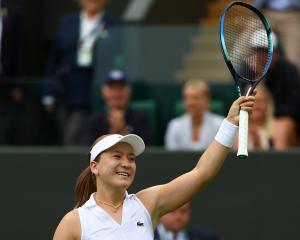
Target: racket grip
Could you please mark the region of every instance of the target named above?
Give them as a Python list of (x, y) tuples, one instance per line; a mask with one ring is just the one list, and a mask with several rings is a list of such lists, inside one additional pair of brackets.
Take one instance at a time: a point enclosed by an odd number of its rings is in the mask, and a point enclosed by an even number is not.
[(248, 149), (247, 151), (248, 145), (248, 112), (243, 110), (240, 111), (239, 120), (239, 128), (238, 147), (238, 151), (237, 156), (240, 158), (247, 158), (248, 156)]

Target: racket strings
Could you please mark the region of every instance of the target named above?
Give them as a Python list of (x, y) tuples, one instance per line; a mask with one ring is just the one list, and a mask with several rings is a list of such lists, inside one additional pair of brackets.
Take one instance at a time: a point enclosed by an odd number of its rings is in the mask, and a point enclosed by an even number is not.
[(224, 23), (224, 38), (229, 57), (235, 70), (240, 76), (252, 81), (258, 80), (264, 73), (268, 67), (267, 66), (270, 59), (268, 52), (269, 41), (268, 36), (262, 21), (254, 12), (249, 9), (234, 4), (227, 12)]

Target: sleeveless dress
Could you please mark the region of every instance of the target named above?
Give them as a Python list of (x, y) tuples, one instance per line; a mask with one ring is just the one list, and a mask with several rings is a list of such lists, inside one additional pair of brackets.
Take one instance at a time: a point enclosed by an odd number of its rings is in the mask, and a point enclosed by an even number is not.
[(122, 215), (122, 220), (121, 224), (117, 223), (109, 214), (98, 205), (96, 203), (94, 197), (95, 193), (91, 194), (90, 199), (82, 206), (77, 209), (79, 215), (81, 227), (81, 240), (153, 240), (154, 236), (151, 218), (149, 213), (141, 201), (137, 197), (134, 193), (129, 195), (126, 191), (126, 196), (123, 204)]

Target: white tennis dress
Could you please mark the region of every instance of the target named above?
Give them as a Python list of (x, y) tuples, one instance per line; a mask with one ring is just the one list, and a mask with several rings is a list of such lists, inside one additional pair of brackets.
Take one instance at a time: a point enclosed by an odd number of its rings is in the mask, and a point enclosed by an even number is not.
[(135, 194), (126, 195), (123, 205), (122, 214), (122, 220), (121, 224), (117, 223), (112, 217), (99, 206), (96, 204), (93, 193), (88, 201), (82, 206), (77, 209), (79, 213), (81, 228), (81, 240), (153, 240), (154, 236), (151, 218), (148, 211), (143, 204), (137, 197)]

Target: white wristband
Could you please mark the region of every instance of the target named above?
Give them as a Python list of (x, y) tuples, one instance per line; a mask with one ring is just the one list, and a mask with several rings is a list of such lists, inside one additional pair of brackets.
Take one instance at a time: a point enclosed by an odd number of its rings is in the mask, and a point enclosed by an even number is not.
[(238, 129), (238, 126), (235, 125), (229, 122), (228, 120), (224, 119), (215, 137), (215, 140), (225, 147), (231, 148), (233, 144), (234, 139)]

